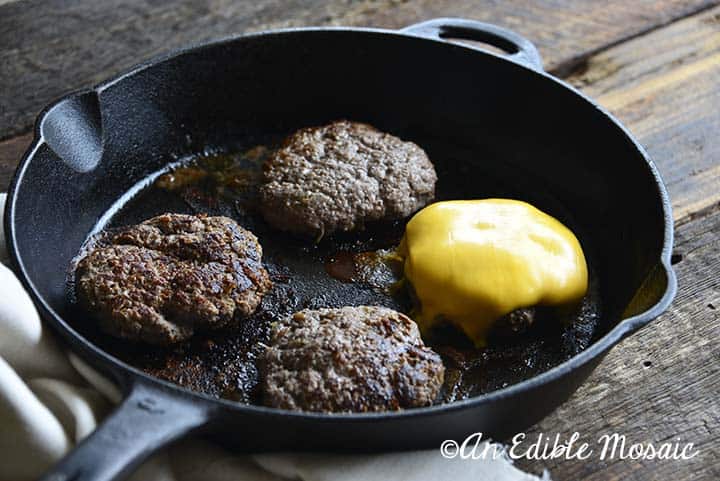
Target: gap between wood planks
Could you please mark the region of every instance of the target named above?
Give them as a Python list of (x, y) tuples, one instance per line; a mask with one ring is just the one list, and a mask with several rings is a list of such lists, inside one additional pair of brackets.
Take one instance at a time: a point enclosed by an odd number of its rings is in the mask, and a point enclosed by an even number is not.
[(552, 74), (560, 78), (566, 79), (575, 75), (579, 72), (585, 72), (588, 68), (588, 62), (590, 58), (597, 56), (617, 46), (647, 35), (657, 30), (661, 30), (667, 26), (687, 18), (704, 13), (706, 11), (715, 9), (717, 5), (712, 3), (703, 6), (694, 11), (682, 16), (675, 18), (671, 18), (663, 22), (650, 26), (646, 29), (616, 40), (591, 51), (584, 52), (579, 55), (570, 58), (559, 63), (548, 70)]

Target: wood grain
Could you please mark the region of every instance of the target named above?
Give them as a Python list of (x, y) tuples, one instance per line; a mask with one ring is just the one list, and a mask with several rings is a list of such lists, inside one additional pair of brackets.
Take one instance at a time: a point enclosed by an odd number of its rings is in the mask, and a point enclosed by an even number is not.
[(25, 0), (0, 6), (0, 140), (27, 131), (36, 113), (48, 102), (68, 91), (91, 85), (147, 58), (188, 44), (229, 35), (275, 27), (339, 24), (397, 28), (425, 19), (442, 16), (460, 16), (493, 22), (515, 29), (537, 43), (550, 69), (566, 70), (587, 54), (715, 4), (718, 0), (619, 0), (605, 1), (583, 0), (560, 2), (554, 0), (501, 2), (457, 0), (415, 0), (405, 1), (383, 0), (266, 0), (254, 2), (239, 2), (231, 0), (161, 2), (150, 0), (78, 0), (71, 2), (56, 0)]
[(679, 220), (710, 205), (720, 202), (720, 92), (720, 8), (714, 8), (609, 49), (588, 59), (582, 69), (571, 75), (568, 80), (596, 99), (625, 123), (647, 149), (652, 159), (656, 162), (670, 193), (675, 211), (675, 218)]
[(0, 192), (6, 191), (9, 185), (18, 163), (29, 146), (32, 139), (32, 134), (28, 133), (0, 142)]
[(677, 231), (676, 251), (682, 259), (674, 266), (679, 280), (678, 296), (667, 313), (636, 334), (625, 340), (610, 353), (595, 372), (570, 400), (528, 433), (528, 439), (535, 439), (539, 433), (553, 435), (560, 433), (562, 439), (568, 439), (573, 432), (579, 432), (583, 441), (593, 444), (601, 434), (625, 434), (630, 442), (652, 442), (659, 446), (662, 442), (693, 442), (699, 454), (694, 459), (686, 461), (649, 460), (645, 461), (609, 460), (602, 462), (595, 456), (586, 461), (562, 460), (536, 462), (518, 461), (519, 466), (539, 473), (547, 467), (556, 481), (573, 480), (705, 480), (712, 481), (720, 479), (720, 404), (717, 397), (720, 392), (720, 292), (720, 259), (717, 254), (720, 247), (720, 210), (714, 210), (710, 214), (682, 225)]

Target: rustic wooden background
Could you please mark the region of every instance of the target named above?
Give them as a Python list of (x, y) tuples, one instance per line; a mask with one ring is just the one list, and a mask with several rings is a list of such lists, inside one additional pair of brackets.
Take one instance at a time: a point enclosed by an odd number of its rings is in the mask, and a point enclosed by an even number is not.
[(585, 91), (620, 118), (646, 147), (662, 173), (673, 202), (677, 237), (674, 260), (679, 279), (679, 295), (667, 314), (616, 348), (572, 399), (528, 433), (531, 438), (540, 433), (569, 435), (578, 430), (582, 439), (591, 442), (603, 433), (619, 432), (634, 442), (694, 442), (700, 455), (689, 461), (645, 461), (611, 460), (520, 462), (522, 468), (536, 472), (548, 469), (555, 480), (720, 480), (720, 296), (720, 0), (545, 0), (541, 1), (401, 0), (299, 0), (213, 1), (93, 0), (60, 1), (0, 0), (0, 191), (5, 188), (29, 140), (34, 117), (45, 104), (65, 92), (93, 84), (148, 57), (191, 43), (233, 34), (279, 27), (313, 25), (350, 25), (395, 28), (438, 16), (466, 17), (492, 22), (514, 29), (536, 43), (549, 71)]

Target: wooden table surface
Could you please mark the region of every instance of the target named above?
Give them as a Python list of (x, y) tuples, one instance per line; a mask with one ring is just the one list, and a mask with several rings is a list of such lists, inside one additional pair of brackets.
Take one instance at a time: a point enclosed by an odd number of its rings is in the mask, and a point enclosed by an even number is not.
[(568, 402), (532, 429), (527, 436), (579, 433), (588, 442), (605, 433), (621, 432), (632, 442), (694, 442), (699, 455), (688, 461), (572, 460), (518, 461), (522, 468), (538, 473), (547, 468), (555, 480), (720, 480), (720, 321), (720, 13), (720, 0), (497, 1), (447, 0), (310, 0), (236, 2), (231, 0), (165, 2), (148, 0), (0, 1), (0, 190), (4, 190), (20, 157), (29, 142), (31, 126), (38, 111), (51, 100), (67, 91), (91, 85), (148, 57), (191, 43), (227, 35), (271, 28), (310, 25), (350, 25), (395, 28), (438, 16), (466, 17), (491, 22), (516, 30), (537, 44), (548, 71), (580, 88), (617, 116), (635, 134), (657, 164), (671, 195), (676, 226), (676, 245), (673, 260), (679, 281), (679, 293), (668, 313), (614, 349), (596, 371)]

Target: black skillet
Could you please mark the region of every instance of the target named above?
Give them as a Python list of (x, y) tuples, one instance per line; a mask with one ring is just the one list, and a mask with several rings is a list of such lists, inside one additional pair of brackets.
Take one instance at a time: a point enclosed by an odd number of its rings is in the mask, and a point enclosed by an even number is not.
[[(166, 444), (193, 431), (244, 451), (288, 450), (365, 451), (435, 448), (446, 438), (460, 439), (477, 430), (501, 440), (537, 422), (569, 397), (612, 347), (666, 310), (677, 289), (670, 263), (672, 220), (666, 189), (643, 149), (617, 121), (585, 96), (543, 72), (538, 52), (530, 42), (507, 30), (470, 20), (436, 19), (397, 31), (345, 28), (295, 29), (246, 35), (192, 48), (150, 62), (94, 88), (64, 97), (40, 114), (32, 144), (13, 179), (5, 216), (8, 246), (19, 275), (45, 319), (64, 338), (70, 349), (118, 384), (126, 399), (95, 432), (57, 466), (45, 479), (112, 480), (130, 472), (144, 458)], [(211, 147), (248, 147), (302, 127), (340, 118), (364, 121), (418, 143), (427, 150), (440, 172), (440, 186), (446, 197), (512, 197), (528, 200), (572, 225), (591, 254), (602, 311), (588, 348), (546, 371), (513, 385), (450, 403), (399, 412), (331, 415), (290, 412), (223, 400), (185, 390), (141, 372), (92, 342), (66, 293), (67, 268), (89, 234), (97, 228), (155, 214), (171, 205), (156, 196), (145, 196), (142, 210), (133, 215), (133, 193), (171, 161)], [(453, 42), (449, 39), (480, 40), (509, 52), (505, 57)]]

